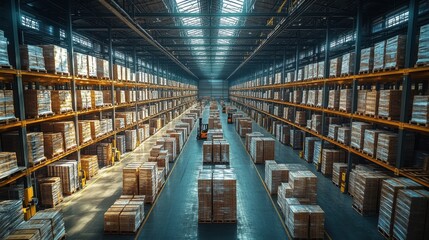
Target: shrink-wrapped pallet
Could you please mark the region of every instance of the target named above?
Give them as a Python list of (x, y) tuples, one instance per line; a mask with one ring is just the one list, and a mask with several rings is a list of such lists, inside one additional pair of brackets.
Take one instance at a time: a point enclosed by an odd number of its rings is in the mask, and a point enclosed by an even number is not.
[(366, 102), (367, 94), (368, 90), (358, 90), (357, 110), (355, 111), (358, 113), (365, 113), (366, 106)]
[(310, 90), (309, 89), (308, 94), (307, 104), (312, 106), (316, 106), (317, 104), (318, 97), (317, 93), (318, 95), (318, 90)]
[(71, 91), (69, 90), (52, 90), (51, 93), (52, 107), (52, 111), (58, 114), (64, 113), (66, 112), (73, 111), (72, 104), (72, 100)]
[(295, 204), (288, 207), (288, 217), (285, 221), (288, 228), (293, 238), (298, 239), (323, 239), (325, 230), (324, 229), (324, 211), (317, 205), (301, 205)]
[(302, 149), (303, 147), (303, 132), (301, 130), (291, 129), (290, 132), (290, 144), (293, 149)]
[(404, 35), (398, 35), (393, 37), (386, 40), (385, 61), (385, 69), (394, 69), (403, 68), (405, 63), (405, 50), (406, 36)]
[(414, 97), (412, 109), (412, 113), (411, 122), (414, 123), (427, 125), (429, 122), (429, 95), (419, 96), (421, 95), (419, 95), (414, 96)]
[(198, 181), (198, 221), (201, 222), (211, 222), (212, 218), (213, 195), (212, 182), (212, 170), (207, 169), (203, 169), (199, 172)]
[(324, 107), (323, 98), (324, 93), (323, 89), (318, 89), (320, 90), (317, 90), (316, 106), (319, 107)]
[(395, 119), (399, 118), (400, 114), (401, 101), (401, 97), (402, 91), (400, 90), (380, 90), (379, 102), (378, 111), (378, 116), (384, 117), (386, 118)]
[(92, 97), (91, 90), (77, 90), (76, 93), (77, 105), (77, 109), (80, 110), (84, 110), (91, 109), (92, 107)]
[(88, 60), (87, 55), (76, 52), (74, 53), (74, 57), (75, 75), (84, 77), (88, 77)]
[(61, 133), (43, 133), (44, 153), (45, 157), (51, 158), (60, 154), (64, 152), (63, 139), (63, 137)]
[(332, 77), (336, 77), (340, 76), (341, 72), (342, 59), (341, 57), (337, 57), (330, 60), (330, 71), (329, 76)]
[(3, 66), (10, 66), (9, 58), (8, 53), (8, 39), (4, 37), (4, 33), (1, 29), (0, 31), (0, 65)]
[(91, 126), (90, 122), (81, 120), (81, 121), (78, 122), (79, 138), (79, 143), (85, 143), (92, 140), (91, 131)]
[(236, 222), (237, 218), (237, 204), (236, 181), (236, 177), (231, 169), (214, 169), (213, 172), (213, 196), (213, 211), (212, 216), (214, 222), (228, 223)]
[(11, 232), (15, 231), (16, 227), (21, 224), (24, 220), (24, 214), (22, 210), (22, 200), (3, 200), (5, 201), (0, 201), (0, 238), (5, 239)]
[(35, 90), (29, 89), (31, 90), (25, 90), (25, 99), (24, 103), (27, 117), (32, 118), (53, 113), (51, 105), (51, 92), (48, 90)]
[(100, 120), (84, 120), (90, 124), (90, 128), (91, 138), (94, 139), (95, 139), (101, 136), (102, 134), (100, 127)]
[(334, 89), (329, 91), (328, 108), (331, 109), (338, 110), (340, 101), (340, 90)]
[(9, 175), (18, 171), (18, 164), (17, 157), (15, 152), (0, 152), (0, 178), (3, 178), (9, 176)]
[(371, 124), (363, 122), (352, 122), (351, 133), (351, 144), (350, 146), (356, 149), (362, 150), (364, 143), (364, 134), (366, 130), (371, 128), (372, 126)]
[(43, 53), (43, 48), (39, 47), (40, 46), (28, 45), (20, 45), (21, 69), (26, 70), (32, 70), (44, 72), (46, 71), (44, 58)]
[(43, 132), (30, 132), (32, 133), (27, 133), (27, 141), (28, 151), (27, 155), (28, 159), (28, 162), (34, 164), (46, 159), (44, 155), (44, 151)]
[(264, 135), (262, 133), (258, 132), (252, 132), (254, 133), (250, 133), (246, 134), (245, 141), (246, 150), (250, 153), (251, 146), (252, 142), (252, 138), (259, 137), (263, 137)]
[(384, 40), (380, 42), (379, 42), (374, 45), (374, 64), (373, 69), (374, 71), (378, 71), (384, 69), (385, 65), (385, 57), (386, 41)]
[(342, 126), (341, 125), (335, 124), (330, 124), (329, 127), (328, 134), (328, 138), (335, 139), (333, 140), (337, 140), (338, 133), (338, 129)]
[(372, 116), (376, 116), (378, 115), (379, 99), (379, 93), (381, 92), (374, 90), (370, 90), (372, 91), (368, 91), (366, 95), (366, 99), (365, 114), (368, 115)]
[(292, 102), (295, 103), (300, 104), (302, 101), (302, 90), (294, 90), (293, 93), (293, 98)]
[(0, 121), (9, 119), (13, 119), (15, 118), (14, 105), (13, 90), (0, 90)]
[[(39, 132), (33, 132), (31, 133), (27, 133), (26, 139), (27, 143), (27, 156), (29, 164), (34, 164), (46, 159), (44, 155), (43, 133)], [(17, 131), (7, 132), (2, 134), (2, 146), (4, 151), (17, 152), (20, 152), (19, 145), (19, 135)], [(16, 155), (12, 156), (15, 160), (9, 159), (9, 154), (6, 152), (2, 155), (3, 159), (4, 165), (0, 171), (4, 171), (7, 172), (7, 169), (13, 169), (16, 164)], [(24, 159), (18, 158), (19, 165), (24, 165)]]
[(313, 114), (311, 118), (311, 130), (312, 130), (318, 133), (322, 133), (322, 115), (318, 114)]
[(112, 144), (110, 143), (98, 143), (96, 147), (96, 151), (98, 160), (99, 161), (99, 165), (104, 166), (110, 166), (113, 164), (112, 159)]
[(42, 45), (43, 51), (44, 59), (45, 63), (45, 67), (48, 72), (56, 73), (64, 73), (68, 74), (69, 72), (68, 61), (68, 52), (66, 48), (64, 48), (54, 45)]
[(383, 180), (381, 188), (380, 199), (380, 204), (378, 222), (378, 228), (385, 236), (392, 237), (393, 233), (393, 226), (395, 215), (398, 192), (402, 189), (421, 189), (424, 187), (419, 184), (409, 179), (405, 178), (393, 178), (389, 179)]
[(139, 194), (139, 167), (142, 165), (139, 163), (130, 163), (125, 166), (122, 171), (123, 175), (122, 180), (123, 178), (123, 183), (122, 194), (125, 195), (135, 195)]
[(393, 239), (427, 239), (427, 227), (425, 224), (427, 220), (428, 202), (429, 192), (425, 190), (419, 190), (403, 189), (399, 190), (397, 200), (395, 212), (393, 232)]
[(296, 111), (295, 114), (295, 123), (301, 126), (306, 126), (306, 112), (304, 111)]
[(288, 187), (286, 189), (286, 197), (295, 197), (300, 200), (305, 201), (311, 204), (316, 204), (317, 192), (317, 177), (312, 172), (308, 171), (289, 171)]
[(113, 64), (113, 80), (124, 80), (124, 77), (122, 75), (122, 69), (123, 67), (117, 64)]
[(147, 163), (142, 164), (139, 169), (139, 194), (141, 195), (145, 195), (145, 202), (148, 203), (152, 203), (155, 199), (157, 192), (157, 163), (149, 162), (145, 162)]
[(308, 104), (307, 103), (308, 97), (308, 92), (305, 88), (303, 91), (302, 89), (302, 98), (301, 102), (297, 102), (304, 105)]
[(355, 53), (353, 52), (349, 53), (347, 53), (342, 56), (341, 73), (341, 75), (348, 75), (353, 74), (354, 69)]
[(337, 163), (333, 163), (332, 174), (332, 180), (335, 185), (340, 186), (340, 184), (342, 181), (342, 175), (347, 172), (347, 165), (346, 163), (336, 162)]
[(110, 72), (109, 61), (102, 59), (97, 58), (97, 77), (103, 79), (109, 79), (110, 77)]
[(427, 24), (420, 27), (420, 29), (419, 40), (417, 58), (417, 65), (425, 65), (429, 64), (429, 24)]
[(375, 156), (376, 155), (378, 139), (378, 135), (381, 133), (383, 133), (386, 131), (380, 130), (366, 129), (364, 133), (364, 141), (363, 152), (371, 156)]
[(316, 137), (305, 137), (304, 158), (305, 160), (310, 163), (313, 162), (314, 146), (316, 141), (319, 141), (320, 139)]
[(339, 110), (342, 111), (349, 112), (351, 111), (352, 97), (352, 89), (341, 89), (340, 91), (339, 106)]
[(135, 129), (131, 130), (125, 130), (126, 144), (126, 150), (129, 151), (133, 151), (137, 146), (137, 133)]
[(52, 208), (59, 204), (63, 199), (61, 180), (61, 178), (59, 177), (48, 177), (50, 178), (45, 178), (39, 179), (39, 185), (41, 196), (41, 205), (46, 207), (50, 207)]
[(103, 92), (98, 90), (92, 90), (91, 92), (91, 96), (92, 104), (91, 104), (93, 108), (102, 107), (104, 106), (103, 96)]
[(167, 150), (168, 152), (168, 160), (169, 162), (173, 162), (176, 158), (176, 152), (177, 154), (176, 147), (176, 138), (169, 137), (165, 137), (157, 140), (156, 143), (158, 145), (162, 145), (164, 150)]
[(104, 214), (104, 232), (112, 234), (129, 234), (137, 232), (144, 218), (144, 209), (145, 195), (122, 195)]
[(115, 95), (115, 91), (112, 92), (111, 90), (102, 90), (103, 96), (103, 103), (107, 105), (112, 105), (116, 94)]
[(373, 47), (369, 47), (361, 50), (361, 56), (360, 69), (360, 73), (367, 73), (372, 72), (374, 64), (374, 49)]
[(131, 112), (117, 112), (115, 113), (116, 115), (117, 120), (119, 118), (123, 119), (124, 121), (125, 126), (128, 126), (132, 124), (133, 122), (133, 113)]
[(377, 214), (378, 210), (381, 183), (383, 180), (388, 178), (388, 176), (384, 174), (375, 172), (357, 171), (356, 173), (354, 189), (353, 202), (353, 206), (360, 214), (365, 216), (369, 215), (373, 215)]
[(86, 178), (89, 180), (93, 177), (98, 174), (99, 168), (98, 163), (98, 159), (97, 155), (81, 155), (81, 166), (83, 171), (84, 169)]
[(351, 131), (350, 127), (340, 127), (339, 129), (338, 127), (337, 141), (344, 144), (348, 146), (350, 144), (351, 136)]
[(79, 182), (78, 175), (78, 170), (77, 161), (73, 160), (61, 160), (56, 162), (55, 162), (48, 165), (47, 168), (48, 176), (53, 177), (53, 176), (61, 178), (62, 190), (64, 194), (69, 195), (73, 194), (78, 188), (78, 180)]
[(125, 90), (117, 89), (116, 92), (116, 103), (118, 104), (122, 104), (126, 103), (126, 92)]
[(283, 182), (287, 182), (288, 180), (289, 171), (286, 165), (287, 164), (278, 164), (274, 161), (272, 160), (269, 160), (265, 161), (265, 183), (270, 194), (277, 194), (278, 189), (279, 185)]
[(88, 75), (90, 77), (97, 77), (97, 58), (93, 56), (87, 55), (87, 59)]
[(333, 164), (336, 163), (343, 162), (345, 157), (344, 158), (345, 154), (344, 151), (340, 150), (328, 149), (322, 149), (321, 172), (326, 176), (334, 175), (333, 174)]
[(42, 124), (42, 131), (45, 132), (61, 132), (63, 136), (63, 144), (65, 151), (77, 146), (76, 139), (75, 127), (73, 122), (71, 121), (65, 121), (63, 122), (58, 122), (46, 123)]
[(325, 62), (323, 61), (321, 61), (317, 63), (317, 78), (322, 79), (320, 78), (324, 78), (325, 72)]
[(32, 218), (32, 220), (42, 220), (50, 222), (51, 228), (50, 232), (51, 231), (53, 238), (53, 240), (57, 240), (62, 238), (66, 235), (65, 225), (64, 221), (63, 214), (60, 209), (46, 209), (44, 210), (38, 211)]

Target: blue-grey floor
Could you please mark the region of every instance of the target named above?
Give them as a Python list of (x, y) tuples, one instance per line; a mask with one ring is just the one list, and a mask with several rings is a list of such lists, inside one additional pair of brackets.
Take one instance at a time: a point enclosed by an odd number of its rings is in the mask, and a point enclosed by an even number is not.
[[(235, 133), (233, 125), (227, 125), (225, 113), (221, 115), (224, 132), (224, 138), (230, 142), (230, 150), (231, 168), (235, 169), (237, 177), (237, 224), (198, 224), (198, 205), (197, 184), (198, 170), (202, 168), (202, 141), (196, 140), (196, 127), (189, 139), (185, 148), (178, 160), (177, 164), (150, 215), (138, 235), (138, 239), (288, 239), (284, 226), (251, 161), (242, 144), (239, 136)], [(207, 109), (204, 114), (207, 116)]]

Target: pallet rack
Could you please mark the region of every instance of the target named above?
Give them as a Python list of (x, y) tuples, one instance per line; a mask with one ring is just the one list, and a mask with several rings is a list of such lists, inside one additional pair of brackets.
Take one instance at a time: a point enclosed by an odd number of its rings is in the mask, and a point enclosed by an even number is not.
[[(298, 44), (293, 58), (298, 59), (292, 63), (286, 58), (286, 50), (283, 56), (283, 60), (278, 61), (274, 55), (273, 64), (264, 64), (252, 74), (242, 75), (236, 78), (230, 86), (230, 92), (231, 100), (237, 104), (242, 109), (250, 113), (252, 110), (270, 118), (287, 124), (308, 134), (319, 138), (323, 141), (328, 142), (348, 152), (348, 160), (347, 179), (352, 167), (354, 157), (357, 156), (379, 165), (395, 174), (407, 177), (429, 188), (429, 175), (417, 169), (408, 169), (404, 167), (406, 163), (406, 135), (409, 131), (429, 136), (429, 126), (410, 123), (409, 118), (411, 110), (409, 106), (412, 101), (411, 90), (427, 90), (429, 67), (423, 66), (415, 67), (417, 50), (416, 39), (419, 28), (424, 22), (420, 20), (418, 12), (418, 3), (411, 0), (408, 7), (409, 17), (407, 23), (386, 35), (406, 32), (405, 57), (404, 67), (399, 69), (389, 69), (373, 72), (360, 72), (361, 49), (373, 41), (370, 36), (363, 41), (363, 19), (362, 6), (358, 7), (355, 23), (356, 36), (354, 44), (349, 46), (348, 51), (354, 53), (354, 67), (351, 74), (346, 74), (339, 77), (331, 77), (329, 72), (330, 60), (340, 52), (344, 52), (346, 48), (341, 48), (335, 52), (331, 53), (330, 39), (332, 39), (332, 31), (327, 26), (325, 34), (326, 40), (322, 53), (302, 58), (300, 56), (302, 50)], [(399, 136), (398, 145), (398, 154), (395, 164), (389, 165), (356, 149), (338, 142), (322, 134), (327, 127), (325, 116), (336, 116), (351, 121), (363, 121), (397, 130)], [(399, 119), (391, 119), (365, 115), (357, 112), (359, 90), (369, 86), (374, 87), (378, 90), (383, 83), (395, 89), (401, 88), (402, 92), (400, 111)], [(285, 107), (292, 107), (294, 116), (296, 110), (306, 111), (307, 118), (314, 113), (322, 115), (322, 131), (319, 133), (279, 116), (274, 115), (274, 106)], [(351, 111), (347, 112), (328, 108), (328, 90), (345, 86), (352, 91), (351, 106)], [(323, 91), (323, 98), (321, 106), (315, 106), (287, 101), (283, 93), (310, 89)], [(304, 64), (324, 61), (323, 78), (286, 82), (285, 80), (287, 72), (293, 72), (297, 77)], [(248, 80), (269, 79), (273, 81), (259, 84), (244, 85)], [(277, 99), (273, 95), (276, 91), (281, 97)], [(373, 38), (379, 40), (379, 36)], [(269, 91), (272, 93), (263, 95)]]

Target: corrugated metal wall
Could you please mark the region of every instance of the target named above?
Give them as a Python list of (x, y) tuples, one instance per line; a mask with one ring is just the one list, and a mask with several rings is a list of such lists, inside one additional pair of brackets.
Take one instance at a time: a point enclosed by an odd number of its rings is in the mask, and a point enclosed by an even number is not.
[(198, 88), (199, 92), (199, 97), (205, 97), (207, 96), (217, 98), (228, 98), (229, 93), (228, 90), (229, 86), (228, 85), (228, 81), (224, 80), (201, 80), (200, 79)]

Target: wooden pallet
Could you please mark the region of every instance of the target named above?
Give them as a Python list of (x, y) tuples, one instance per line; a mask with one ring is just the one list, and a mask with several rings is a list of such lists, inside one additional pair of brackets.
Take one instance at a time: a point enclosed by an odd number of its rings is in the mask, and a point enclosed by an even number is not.
[(391, 239), (388, 233), (385, 233), (384, 230), (379, 227), (377, 227), (379, 233), (386, 239)]
[(28, 116), (28, 119), (33, 119), (35, 120), (43, 118), (47, 118), (55, 115), (55, 113), (53, 112), (49, 113), (46, 113), (35, 116)]
[(366, 155), (370, 157), (375, 158), (375, 154), (371, 154), (362, 150), (361, 152)]
[(381, 116), (379, 115), (375, 117), (377, 118), (391, 121), (392, 120), (397, 120), (392, 118), (392, 117)]
[(64, 152), (64, 151), (63, 151), (59, 153), (54, 153), (49, 157), (52, 158), (56, 157), (65, 153)]
[(60, 72), (54, 71), (52, 72), (48, 71), (48, 73), (51, 73), (57, 75), (66, 77), (70, 76), (70, 73), (66, 72)]
[(48, 208), (54, 208), (60, 204), (60, 203), (64, 201), (64, 198), (62, 198), (57, 202), (59, 203), (53, 204), (44, 204), (41, 206)]
[(200, 220), (199, 218), (198, 223), (203, 224), (210, 224), (213, 222), (210, 220)]
[(37, 166), (40, 165), (48, 160), (47, 159), (44, 155), (44, 157), (38, 159), (32, 163), (29, 163), (33, 166)]
[(7, 118), (9, 119), (4, 119), (0, 120), (0, 125), (6, 125), (14, 123), (19, 121), (19, 118)]
[(70, 147), (65, 150), (65, 152), (77, 149), (77, 145), (73, 145), (75, 146)]
[(422, 123), (418, 123), (414, 121), (409, 121), (409, 124), (411, 124), (424, 127), (428, 128), (429, 127), (429, 123), (424, 124)]
[(61, 110), (56, 114), (63, 114), (71, 112), (73, 112), (73, 109), (68, 109), (66, 110)]
[(28, 68), (27, 71), (30, 72), (45, 73), (47, 73), (47, 70), (40, 69), (36, 69)]
[(338, 109), (339, 112), (348, 113), (350, 113), (346, 110), (342, 109)]
[(360, 71), (359, 73), (360, 75), (372, 73), (372, 71), (368, 70), (364, 71)]
[(100, 79), (96, 76), (89, 76), (89, 74), (87, 78), (94, 79)]
[(237, 220), (212, 220), (212, 223), (219, 224), (233, 224), (237, 223)]
[(339, 75), (341, 76), (339, 77), (347, 77), (352, 75), (352, 73), (343, 73)]
[(363, 112), (356, 111), (354, 114), (362, 116), (365, 116), (365, 113)]
[(375, 73), (385, 72), (384, 71), (384, 69), (382, 68), (375, 69), (375, 67), (372, 72)]
[(137, 233), (135, 232), (116, 231), (104, 231), (104, 234), (109, 235), (134, 235)]
[(422, 62), (418, 63), (418, 62), (413, 66), (416, 68), (421, 67), (425, 67), (429, 66), (429, 62)]
[(76, 74), (76, 77), (84, 78), (88, 78), (88, 75)]
[(12, 69), (14, 68), (10, 65), (0, 65), (0, 69)]
[(110, 80), (110, 78), (108, 77), (100, 77), (97, 79), (104, 80)]

